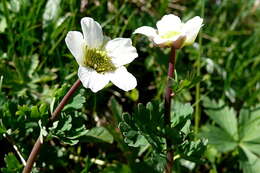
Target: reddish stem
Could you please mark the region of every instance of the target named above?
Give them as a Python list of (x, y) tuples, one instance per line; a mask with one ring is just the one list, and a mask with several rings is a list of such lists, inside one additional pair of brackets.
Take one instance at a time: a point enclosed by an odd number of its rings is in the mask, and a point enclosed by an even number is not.
[[(52, 114), (52, 115), (49, 121), (51, 122), (58, 118), (58, 117), (60, 114), (60, 113), (68, 101), (75, 92), (79, 87), (81, 85), (81, 81), (78, 79), (73, 85), (67, 93), (63, 98), (59, 105), (58, 106)], [(39, 154), (41, 147), (43, 143), (41, 141), (39, 136), (38, 138), (32, 149), (28, 159), (26, 163), (26, 165), (23, 170), (23, 173), (30, 173), (32, 169), (34, 163), (38, 154)]]
[[(166, 89), (165, 94), (165, 100), (164, 98), (165, 104), (164, 106), (165, 110), (165, 114), (164, 118), (165, 124), (166, 127), (170, 127), (171, 123), (171, 100), (173, 99), (171, 99), (173, 92), (172, 94), (171, 84), (171, 80), (174, 76), (175, 63), (176, 49), (173, 47), (172, 46), (171, 53), (169, 58), (168, 73), (168, 77)], [(174, 154), (172, 147), (172, 143), (170, 139), (166, 138), (167, 152), (166, 158), (167, 160), (165, 171), (167, 173), (172, 173), (173, 162), (173, 158)]]

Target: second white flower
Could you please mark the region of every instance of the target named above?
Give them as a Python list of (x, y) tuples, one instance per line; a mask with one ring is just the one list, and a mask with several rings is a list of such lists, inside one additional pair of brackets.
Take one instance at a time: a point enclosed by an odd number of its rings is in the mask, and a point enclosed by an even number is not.
[(145, 35), (151, 39), (155, 44), (161, 47), (176, 46), (176, 48), (180, 48), (187, 45), (191, 45), (195, 40), (202, 25), (203, 19), (197, 16), (189, 20), (185, 23), (182, 23), (179, 17), (172, 14), (171, 14), (161, 17), (163, 18), (156, 23), (157, 29), (147, 26), (143, 26), (139, 28), (134, 31), (134, 34), (138, 34), (137, 33)]

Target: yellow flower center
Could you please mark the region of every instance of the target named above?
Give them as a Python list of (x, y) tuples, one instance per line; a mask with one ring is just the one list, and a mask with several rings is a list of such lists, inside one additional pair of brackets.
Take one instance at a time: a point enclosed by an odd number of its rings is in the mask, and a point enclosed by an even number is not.
[(170, 31), (168, 32), (160, 37), (163, 37), (161, 38), (167, 39), (171, 38), (180, 34), (181, 34), (181, 32), (175, 31)]
[(110, 57), (109, 57), (105, 51), (100, 50), (96, 48), (90, 48), (86, 46), (84, 56), (84, 65), (93, 69), (99, 73), (102, 73), (111, 71), (115, 71), (116, 68), (112, 62)]

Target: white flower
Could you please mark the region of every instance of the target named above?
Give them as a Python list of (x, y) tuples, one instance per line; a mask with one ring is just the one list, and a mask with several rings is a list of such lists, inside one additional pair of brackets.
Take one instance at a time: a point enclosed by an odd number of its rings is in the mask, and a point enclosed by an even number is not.
[(179, 17), (172, 14), (171, 14), (161, 17), (163, 18), (156, 23), (157, 29), (157, 30), (153, 28), (148, 26), (144, 26), (139, 28), (134, 31), (134, 34), (138, 34), (136, 33), (142, 34), (147, 36), (157, 45), (161, 47), (173, 46), (177, 48), (180, 48), (187, 45), (191, 45), (195, 40), (202, 25), (203, 19), (197, 16), (189, 20), (185, 23), (182, 23)]
[(84, 87), (89, 88), (94, 92), (98, 91), (105, 87), (110, 81), (122, 90), (127, 91), (135, 88), (137, 84), (136, 78), (130, 73), (127, 70), (124, 66), (125, 65), (133, 61), (138, 55), (135, 47), (132, 46), (131, 39), (127, 38), (117, 38), (109, 41), (103, 36), (102, 29), (99, 23), (98, 23), (91, 18), (87, 17), (81, 19), (81, 26), (83, 33), (76, 31), (69, 31), (65, 39), (67, 46), (79, 65), (78, 76), (82, 83)]

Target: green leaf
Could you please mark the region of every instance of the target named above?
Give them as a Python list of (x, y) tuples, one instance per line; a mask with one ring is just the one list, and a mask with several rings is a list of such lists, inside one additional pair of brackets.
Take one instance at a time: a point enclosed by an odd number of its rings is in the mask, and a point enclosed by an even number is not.
[(186, 135), (188, 135), (189, 134), (191, 130), (190, 129), (191, 124), (191, 120), (187, 120), (184, 126), (182, 127), (181, 132), (182, 132)]
[(230, 134), (218, 127), (210, 125), (209, 125), (202, 127), (202, 136), (208, 139), (210, 144), (217, 148), (220, 152), (226, 152), (234, 150), (237, 146), (238, 144), (233, 138)]
[(218, 152), (218, 150), (214, 147), (210, 145), (209, 145), (206, 150), (205, 153), (206, 158), (212, 163), (215, 163), (217, 158), (219, 158), (221, 154), (222, 153)]
[(102, 142), (113, 143), (113, 137), (105, 127), (95, 127), (87, 131), (85, 135), (80, 138), (80, 141), (85, 142)]
[(2, 123), (1, 122), (0, 120), (0, 134), (2, 134), (6, 133), (7, 130), (6, 129)]
[(110, 105), (112, 106), (110, 106), (112, 113), (115, 117), (117, 121), (117, 122), (121, 121), (121, 116), (123, 112), (122, 106), (118, 103), (114, 97), (112, 97), (110, 101)]
[(248, 149), (249, 151), (250, 149), (250, 152), (254, 153), (256, 155), (260, 156), (260, 143), (253, 143), (247, 142), (243, 142), (242, 145)]
[(64, 116), (64, 119), (63, 117), (61, 122), (60, 120), (58, 124), (58, 129), (61, 129), (58, 131), (64, 132), (65, 131), (69, 131), (72, 127), (72, 122), (71, 124), (72, 120), (72, 117), (70, 116)]
[(88, 130), (86, 130), (84, 123), (82, 126), (77, 128), (73, 128), (73, 130), (68, 134), (67, 138), (72, 140), (77, 139), (80, 137), (84, 136), (88, 134)]
[(146, 108), (147, 109), (149, 110), (150, 114), (150, 121), (155, 124), (157, 124), (158, 128), (159, 127), (163, 126), (164, 122), (163, 111), (163, 105), (162, 103), (154, 102), (148, 102)]
[(4, 159), (6, 164), (6, 168), (1, 168), (2, 173), (20, 173), (22, 170), (23, 165), (21, 165), (19, 161), (17, 159), (13, 153), (8, 153), (8, 155), (6, 155)]
[(256, 173), (260, 172), (260, 158), (258, 156), (251, 152), (249, 148), (247, 148), (248, 146), (243, 145), (245, 144), (241, 144), (240, 146), (243, 151), (247, 157), (247, 161), (242, 161), (241, 164), (242, 167), (244, 172), (247, 173)]
[[(149, 143), (143, 135), (136, 134), (135, 131), (130, 131), (129, 133), (128, 132), (126, 136), (129, 137), (124, 140), (126, 141), (124, 142), (128, 143), (129, 146), (134, 147), (140, 147), (147, 146)], [(133, 132), (132, 137), (130, 137), (131, 135), (130, 133)], [(128, 141), (129, 138), (131, 138), (133, 139)], [(134, 141), (133, 138), (136, 137), (136, 138)]]
[(18, 105), (18, 111), (17, 109), (16, 115), (23, 116), (28, 116), (31, 110), (29, 107), (30, 106), (25, 105), (21, 106)]
[(33, 118), (38, 119), (48, 114), (47, 110), (48, 108), (46, 104), (41, 104), (39, 109), (39, 107), (35, 105), (30, 107), (27, 105), (19, 106), (18, 104), (18, 110), (16, 111), (16, 115), (19, 115), (21, 117), (29, 117)]
[(60, 138), (64, 144), (72, 145), (72, 146), (77, 144), (79, 141), (78, 139), (72, 139), (64, 138)]
[(259, 135), (260, 127), (260, 117), (255, 119), (250, 119), (243, 124), (244, 125), (240, 127), (241, 137), (241, 141), (259, 141), (260, 143), (260, 133)]
[(125, 142), (130, 146), (135, 147), (140, 147), (148, 145), (148, 143), (154, 147), (156, 149), (161, 151), (162, 147), (164, 143), (162, 138), (164, 125), (163, 116), (163, 112), (162, 105), (161, 105), (157, 102), (152, 102), (154, 103), (149, 102), (146, 106), (146, 107), (142, 104), (138, 104), (137, 108), (134, 111), (133, 115), (129, 115), (128, 113), (123, 113), (122, 116), (122, 122), (119, 123), (119, 127), (122, 133), (125, 138)]
[(177, 72), (176, 74), (175, 72), (176, 79), (172, 80), (174, 79), (171, 80), (172, 84), (172, 87), (175, 94), (177, 94), (181, 92), (185, 89), (190, 89), (196, 85), (197, 83), (202, 81), (202, 77), (200, 76), (195, 76), (196, 74), (194, 71), (193, 72), (189, 72), (185, 75), (184, 79), (179, 81), (178, 78)]
[(42, 103), (39, 108), (39, 111), (41, 115), (45, 115), (44, 114), (48, 113), (48, 105), (46, 103)]
[(247, 142), (260, 143), (260, 132), (259, 134), (260, 128), (260, 113), (258, 109), (248, 110), (250, 109), (243, 109), (240, 111), (239, 122), (239, 130), (240, 140), (243, 141)]
[(6, 18), (2, 15), (0, 15), (0, 33), (3, 33), (7, 27), (7, 25)]
[(204, 139), (198, 139), (200, 140), (192, 141), (186, 140), (180, 145), (179, 150), (180, 154), (187, 160), (193, 161), (197, 161), (200, 160), (201, 157), (206, 149), (206, 148), (208, 141)]
[(169, 139), (171, 139), (171, 143), (172, 141), (173, 145), (177, 145), (176, 146), (182, 143), (185, 138), (185, 135), (180, 131), (176, 128), (172, 128), (166, 127), (165, 130), (166, 137)]
[(256, 105), (251, 111), (251, 116), (255, 118), (256, 118), (260, 117), (260, 104)]
[(240, 161), (240, 166), (243, 170), (243, 173), (256, 173), (260, 172), (260, 160), (256, 160), (255, 163), (250, 163), (247, 161)]
[(66, 83), (62, 85), (61, 88), (57, 89), (55, 92), (55, 94), (54, 94), (57, 99), (59, 99), (64, 96), (66, 95), (64, 94), (66, 94), (69, 87), (68, 84), (67, 85)]
[[(148, 167), (149, 173), (151, 170), (151, 172), (156, 173), (160, 173), (164, 172), (166, 163), (166, 159), (165, 156), (162, 155), (157, 153), (153, 152), (151, 156), (152, 157), (150, 157), (146, 160), (147, 164), (151, 167), (150, 169), (150, 171)], [(148, 168), (144, 169), (147, 170), (147, 169)], [(152, 170), (151, 169), (152, 167)]]
[(82, 117), (73, 117), (73, 120), (72, 117), (70, 115), (62, 114), (62, 115), (59, 121), (54, 122), (52, 127), (49, 128), (49, 138), (51, 137), (55, 137), (59, 138), (62, 142), (67, 144), (74, 145), (78, 143), (81, 137), (85, 136), (88, 132), (83, 122), (83, 121)]
[(134, 89), (128, 92), (126, 92), (126, 96), (132, 100), (133, 101), (137, 101), (139, 98), (139, 91), (136, 89)]
[(76, 109), (80, 109), (84, 106), (83, 105), (86, 101), (85, 97), (80, 94), (79, 94), (74, 97), (73, 98), (72, 102), (66, 105), (63, 110), (64, 110), (71, 108)]
[(32, 106), (31, 109), (30, 117), (33, 118), (39, 118), (41, 115), (40, 114), (37, 106)]
[(175, 101), (172, 106), (171, 115), (171, 127), (175, 127), (180, 130), (183, 128), (186, 123), (188, 119), (190, 119), (193, 112), (193, 110), (192, 106), (188, 103), (184, 104), (177, 101)]
[(215, 122), (226, 132), (235, 140), (238, 140), (238, 127), (237, 123), (236, 114), (233, 108), (228, 108), (230, 107), (225, 106), (223, 101), (219, 101), (218, 103), (214, 101), (212, 101), (206, 98), (204, 101), (203, 105), (206, 107), (206, 114)]
[(36, 70), (39, 64), (39, 58), (37, 54), (35, 54), (31, 56), (30, 59), (31, 63), (30, 61), (30, 66), (27, 73), (29, 74), (27, 75), (31, 78), (33, 78), (33, 74)]

